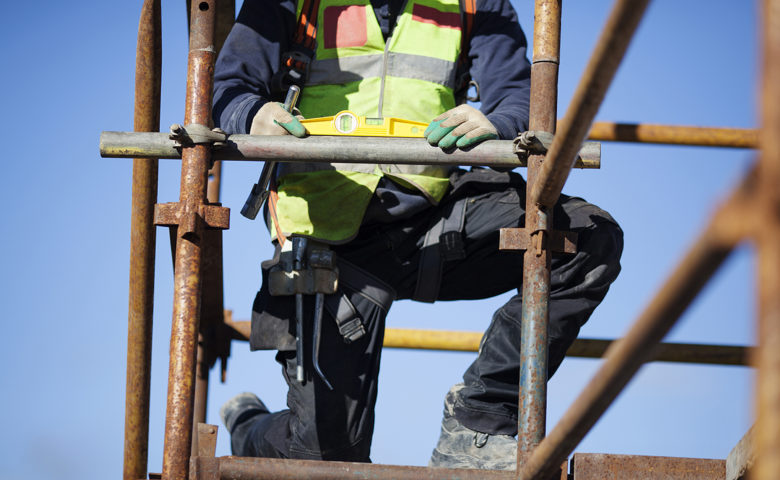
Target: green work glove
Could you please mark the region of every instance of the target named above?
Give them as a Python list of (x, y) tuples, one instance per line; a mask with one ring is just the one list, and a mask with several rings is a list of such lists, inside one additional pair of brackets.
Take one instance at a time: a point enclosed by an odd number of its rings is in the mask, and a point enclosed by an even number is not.
[(432, 146), (438, 146), (445, 150), (455, 146), (464, 148), (473, 146), (485, 140), (498, 138), (497, 130), (487, 118), (478, 110), (468, 105), (464, 104), (447, 111), (435, 118), (425, 130), (424, 136)]
[(307, 133), (305, 128), (298, 119), (290, 113), (286, 111), (281, 103), (273, 102), (269, 102), (264, 105), (261, 108), (253, 118), (250, 130), (250, 134), (257, 135), (282, 135), (291, 134), (302, 139)]

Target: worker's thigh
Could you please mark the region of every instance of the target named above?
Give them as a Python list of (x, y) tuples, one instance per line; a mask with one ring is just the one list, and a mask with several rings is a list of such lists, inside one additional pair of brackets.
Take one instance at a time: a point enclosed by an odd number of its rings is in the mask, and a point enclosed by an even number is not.
[[(462, 235), (465, 251), (465, 258), (443, 263), (439, 300), (450, 300), (486, 298), (522, 288), (523, 251), (499, 250), (499, 236), (501, 228), (522, 228), (525, 223), (525, 182), (519, 182), (513, 174), (503, 188), (488, 184), (481, 187), (490, 190), (482, 193), (472, 188), (467, 201)], [(596, 278), (603, 279), (598, 287), (605, 290), (617, 275), (622, 247), (622, 233), (618, 225), (607, 212), (581, 198), (561, 195), (553, 210), (553, 229), (578, 233), (577, 254), (552, 253), (551, 302), (579, 297), (575, 286), (589, 288)], [(579, 294), (586, 295), (585, 289)]]

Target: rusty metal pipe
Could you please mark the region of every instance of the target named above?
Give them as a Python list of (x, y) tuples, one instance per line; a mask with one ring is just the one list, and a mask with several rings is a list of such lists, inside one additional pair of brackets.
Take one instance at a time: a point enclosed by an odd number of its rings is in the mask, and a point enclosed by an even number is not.
[(751, 173), (713, 218), (709, 226), (698, 239), (651, 302), (633, 325), (625, 337), (615, 343), (607, 350), (604, 363), (590, 382), (550, 433), (539, 445), (525, 463), (519, 476), (521, 480), (542, 478), (560, 464), (583, 438), (650, 355), (687, 307), (726, 258), (735, 245), (736, 237), (721, 234), (726, 228), (723, 223), (731, 217), (730, 203), (739, 204), (746, 195), (755, 177)]
[(516, 474), (512, 471), (499, 471), (434, 468), (342, 462), (327, 462), (307, 460), (287, 460), (264, 458), (222, 457), (213, 460), (218, 462), (219, 480), (261, 480), (265, 479), (282, 480), (296, 480), (304, 478), (310, 480), (379, 479), (407, 480), (482, 479), (514, 479)]
[[(174, 282), (174, 296), (163, 464), (163, 478), (167, 480), (187, 479), (192, 434), (193, 404), (196, 351), (200, 310), (201, 264), (201, 251), (204, 227), (199, 212), (205, 201), (208, 169), (211, 158), (211, 147), (206, 145), (198, 145), (183, 149), (180, 198), (179, 205), (182, 223), (177, 230)], [(193, 1), (191, 13), (191, 28), (185, 113), (184, 124), (197, 123), (208, 125), (210, 118), (215, 54), (214, 41), (215, 11), (215, 0)]]
[[(385, 332), (383, 348), (392, 348), (477, 352), (483, 335), (481, 332), (448, 331), (388, 328)], [(745, 346), (692, 344), (686, 343), (661, 343), (651, 356), (650, 361), (700, 364), (748, 366), (748, 357), (752, 349)], [(603, 339), (576, 339), (566, 353), (567, 357), (594, 358), (601, 358), (615, 340)], [(248, 336), (242, 339), (248, 340)]]
[[(131, 216), (131, 235), (126, 392), (123, 480), (134, 480), (146, 477), (147, 470), (153, 310), (155, 248), (154, 205), (157, 199), (158, 161), (153, 158), (135, 158), (133, 162), (133, 176)], [(161, 8), (158, 0), (145, 0), (142, 7), (139, 25), (136, 58), (134, 119), (134, 131), (153, 132), (159, 130), (161, 83)]]
[[(383, 348), (413, 349), (470, 352), (477, 352), (483, 335), (481, 332), (388, 328), (385, 332)], [(714, 365), (749, 366), (749, 358), (753, 351), (751, 347), (732, 345), (720, 345), (677, 343), (660, 343), (652, 355), (649, 361)], [(609, 346), (617, 340), (601, 339), (576, 339), (565, 354), (569, 357), (602, 359)], [(232, 339), (240, 341), (248, 341), (251, 327), (249, 321), (231, 321), (226, 323), (232, 332)]]
[(566, 113), (562, 119), (556, 136), (548, 152), (538, 180), (531, 188), (529, 197), (534, 204), (539, 204), (551, 208), (557, 200), (572, 167), (575, 156), (587, 134), (615, 73), (628, 47), (630, 41), (642, 17), (649, 0), (617, 0), (615, 4)]
[[(288, 135), (278, 136), (238, 135), (229, 135), (226, 145), (213, 153), (213, 158), (223, 160), (363, 163), (396, 164), (428, 164), (512, 167), (526, 167), (526, 161), (517, 157), (511, 140), (495, 140), (483, 142), (468, 151), (456, 150), (452, 152), (445, 152), (438, 148), (430, 146), (424, 139), (332, 136), (312, 136), (300, 139)], [(180, 147), (164, 133), (153, 133), (111, 132), (101, 132), (100, 145), (101, 156), (107, 158), (127, 158), (135, 156), (176, 159), (181, 157)], [(581, 160), (575, 164), (575, 168), (600, 168), (600, 145), (592, 141), (583, 148)]]
[[(529, 248), (524, 252), (522, 321), (520, 338), (514, 340), (520, 342), (520, 355), (518, 418), (518, 444), (517, 461), (520, 466), (525, 457), (544, 437), (546, 429), (548, 346), (547, 334), (549, 314), (550, 252), (539, 243), (539, 249)], [(529, 130), (555, 132), (557, 111), (557, 88), (560, 46), (561, 0), (536, 0), (530, 97)], [(541, 209), (526, 195), (525, 229), (534, 231), (536, 236), (548, 235), (552, 226), (552, 210)], [(539, 173), (545, 158), (542, 154), (529, 157), (527, 178), (529, 187), (539, 181)]]
[[(448, 331), (388, 328), (385, 332), (383, 348), (422, 349), (433, 350), (477, 352), (483, 335), (481, 332)], [(679, 343), (661, 343), (651, 356), (650, 361), (721, 365), (747, 366), (749, 353), (753, 350), (745, 346), (724, 345), (714, 345)], [(606, 339), (576, 339), (566, 353), (567, 357), (594, 358), (601, 358), (614, 341)], [(249, 326), (247, 321), (242, 329), (247, 330)], [(248, 335), (241, 339), (248, 340)], [(249, 332), (245, 331), (242, 336)]]
[[(716, 365), (749, 366), (748, 357), (752, 350), (748, 347), (731, 345), (715, 345), (676, 343), (660, 343), (647, 361)], [(571, 357), (592, 358), (602, 358), (611, 345), (619, 340), (589, 339), (576, 339), (567, 352), (567, 356)]]
[[(224, 310), (223, 293), (222, 260), (222, 246), (221, 231), (206, 231), (202, 251), (203, 258), (202, 263), (203, 292), (201, 306), (201, 315), (196, 362), (196, 367), (193, 421), (193, 437), (192, 448), (193, 456), (197, 451), (197, 429), (199, 423), (206, 423), (206, 417), (209, 383), (210, 369), (219, 353), (217, 349), (218, 338), (216, 334), (217, 324), (224, 322), (223, 314)], [(207, 192), (207, 202), (214, 204), (219, 202), (221, 178), (221, 162), (215, 162), (213, 167), (208, 171)]]
[(763, 62), (761, 113), (762, 126), (761, 143), (762, 147), (758, 178), (757, 209), (762, 220), (756, 236), (758, 259), (758, 332), (759, 344), (755, 362), (758, 368), (756, 398), (756, 413), (755, 436), (756, 462), (749, 478), (757, 480), (767, 480), (775, 478), (780, 470), (780, 194), (778, 188), (780, 178), (780, 0), (764, 0), (762, 4)]
[[(206, 417), (210, 369), (213, 361), (221, 352), (216, 351), (218, 341), (215, 324), (224, 322), (221, 231), (208, 232), (208, 244), (204, 250), (204, 282), (201, 318), (212, 324), (205, 329), (201, 325), (199, 337), (196, 364), (196, 379), (194, 405), (192, 453), (197, 454), (197, 429), (199, 423), (206, 423)], [(235, 0), (222, 0), (217, 5), (214, 40), (217, 55), (234, 23), (235, 13)], [(219, 203), (221, 182), (221, 162), (216, 161), (208, 173), (207, 192), (206, 196), (209, 203)], [(188, 0), (188, 14), (191, 8), (190, 0)]]
[(727, 478), (725, 460), (670, 457), (630, 455), (596, 454), (586, 454), (576, 453), (571, 460), (572, 480), (599, 480), (621, 478), (636, 480), (682, 479), (689, 480), (723, 480)]
[(758, 131), (754, 129), (736, 128), (683, 126), (602, 122), (595, 122), (592, 126), (588, 135), (589, 140), (674, 145), (703, 146), (735, 148), (748, 148), (752, 149), (758, 147)]
[[(195, 386), (193, 396), (193, 426), (191, 446), (191, 456), (196, 456), (198, 451), (198, 438), (197, 434), (198, 424), (202, 423), (206, 423), (206, 417), (209, 382), (209, 366), (208, 362), (209, 356), (207, 337), (199, 333), (196, 358)], [(201, 322), (204, 316), (201, 313)]]

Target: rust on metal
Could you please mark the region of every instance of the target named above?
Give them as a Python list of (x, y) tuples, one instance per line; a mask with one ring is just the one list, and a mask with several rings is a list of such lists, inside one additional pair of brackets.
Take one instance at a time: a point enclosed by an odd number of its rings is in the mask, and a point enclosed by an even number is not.
[(592, 140), (677, 145), (702, 146), (737, 148), (748, 148), (752, 149), (758, 147), (758, 131), (754, 129), (713, 127), (680, 126), (649, 124), (615, 123), (609, 122), (594, 122), (587, 137)]
[[(131, 236), (128, 325), (123, 480), (134, 480), (145, 477), (147, 472), (152, 337), (155, 247), (155, 229), (153, 223), (153, 208), (157, 198), (158, 162), (156, 158), (135, 158), (133, 162), (131, 222)], [(161, 8), (158, 0), (144, 0), (140, 16), (136, 56), (134, 122), (134, 130), (141, 132), (154, 132), (159, 130), (161, 79)]]
[[(534, 246), (532, 242), (532, 236), (527, 229), (517, 228), (503, 228), (500, 230), (499, 247), (500, 250), (526, 250)], [(547, 234), (547, 248), (554, 252), (572, 253), (576, 253), (577, 233), (573, 232), (553, 230)]]
[(533, 184), (530, 190), (530, 197), (533, 203), (537, 203), (551, 208), (557, 200), (570, 171), (574, 160), (599, 108), (608, 88), (644, 12), (649, 0), (618, 0), (614, 6), (572, 99), (569, 108), (560, 123), (558, 131), (548, 152), (540, 174), (540, 181)]
[[(196, 363), (196, 382), (195, 386), (193, 422), (196, 426), (193, 432), (194, 439), (200, 439), (200, 424), (206, 422), (206, 417), (210, 370), (215, 364), (217, 359), (221, 360), (220, 379), (224, 383), (231, 344), (230, 334), (224, 323), (224, 308), (222, 242), (222, 233), (218, 230), (209, 230), (204, 232), (202, 271), (202, 286), (201, 315)], [(235, 0), (224, 0), (217, 4), (216, 21), (214, 41), (218, 54), (234, 22), (235, 14)], [(220, 193), (222, 165), (220, 161), (214, 161), (208, 175), (206, 199), (208, 203), (214, 205), (220, 203)], [(193, 441), (192, 451), (194, 455), (199, 455), (197, 441)]]
[[(156, 204), (154, 210), (154, 224), (160, 226), (177, 226), (183, 223), (189, 223), (197, 221), (183, 218), (185, 213), (178, 202), (172, 203)], [(206, 204), (202, 204), (198, 209), (195, 215), (205, 223), (204, 227), (216, 229), (229, 229), (229, 209), (225, 208), (220, 205)], [(190, 233), (195, 230), (191, 227)]]
[(219, 476), (220, 480), (260, 480), (264, 479), (285, 480), (296, 480), (304, 478), (308, 480), (382, 479), (405, 480), (432, 480), (457, 479), (461, 480), (480, 479), (491, 480), (516, 479), (515, 471), (505, 471), (433, 468), (329, 461), (329, 462), (306, 460), (288, 460), (264, 458), (230, 457), (217, 457)]
[[(163, 477), (168, 480), (186, 479), (189, 468), (193, 426), (193, 402), (195, 382), (196, 356), (200, 311), (201, 273), (201, 261), (204, 223), (197, 220), (206, 200), (207, 176), (211, 161), (211, 148), (207, 145), (195, 145), (183, 148), (181, 182), (179, 205), (182, 222), (177, 229), (174, 277), (174, 296), (163, 462)], [(193, 1), (191, 13), (191, 27), (184, 123), (208, 125), (210, 119), (215, 54), (214, 41), (215, 9), (214, 0)]]
[(756, 421), (754, 433), (756, 460), (750, 478), (754, 480), (767, 480), (777, 478), (780, 467), (780, 188), (780, 85), (780, 0), (763, 0), (761, 13), (763, 36), (762, 84), (761, 101), (761, 154), (758, 166), (758, 183), (756, 207), (763, 222), (755, 237), (757, 250), (758, 308), (758, 323), (757, 334), (759, 341), (755, 363), (758, 369), (756, 396)]
[[(224, 381), (228, 357), (230, 356), (230, 348), (231, 334), (225, 324), (224, 309), (222, 246), (222, 230), (204, 230), (203, 235), (202, 260), (202, 288), (198, 347), (197, 354), (195, 395), (194, 404), (194, 425), (206, 421), (206, 412), (210, 369), (220, 360), (220, 379)], [(209, 188), (209, 193), (214, 193), (214, 189)], [(210, 178), (209, 187), (213, 184)]]
[(196, 456), (203, 457), (215, 457), (218, 426), (204, 423), (199, 423), (196, 425), (197, 437), (197, 443)]
[(572, 458), (572, 480), (620, 480), (624, 479), (641, 480), (724, 480), (726, 472), (726, 460), (669, 457), (576, 453)]
[[(685, 343), (660, 343), (654, 351), (648, 361), (674, 362), (681, 363), (720, 365), (747, 366), (749, 357), (752, 349), (744, 346), (691, 344)], [(567, 356), (589, 358), (602, 358), (614, 340), (599, 339), (576, 339), (567, 352)]]
[[(730, 242), (734, 238), (724, 238), (717, 233), (721, 212), (725, 209), (719, 209), (707, 228), (700, 236), (655, 297), (645, 309), (624, 338), (612, 344), (605, 354), (605, 361), (592, 379), (554, 428), (523, 465), (519, 478), (525, 480), (537, 478), (547, 472), (568, 455), (600, 417), (644, 362), (648, 360), (653, 350), (723, 262), (736, 244)], [(748, 182), (743, 182), (725, 203), (726, 205), (746, 194), (743, 190)]]
[(219, 471), (219, 458), (194, 456), (190, 460), (189, 480), (219, 480), (220, 476)]
[[(518, 419), (518, 446), (517, 461), (520, 466), (525, 456), (539, 444), (544, 437), (546, 429), (547, 373), (548, 351), (547, 329), (548, 318), (551, 252), (544, 243), (539, 243), (537, 248), (525, 250), (523, 270), (523, 296), (521, 338), (514, 340), (520, 342), (520, 357)], [(534, 47), (531, 75), (529, 130), (556, 133), (558, 64), (560, 46), (561, 0), (535, 0)], [(525, 201), (526, 208), (525, 227), (530, 244), (533, 235), (538, 235), (540, 242), (551, 233), (553, 211), (539, 208), (527, 194)], [(538, 181), (545, 155), (531, 155), (528, 160), (527, 180), (529, 187)]]

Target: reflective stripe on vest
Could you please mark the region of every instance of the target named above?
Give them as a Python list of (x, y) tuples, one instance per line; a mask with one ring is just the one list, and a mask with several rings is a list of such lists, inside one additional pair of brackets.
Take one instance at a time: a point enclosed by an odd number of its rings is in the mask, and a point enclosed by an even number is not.
[(365, 55), (350, 57), (329, 59), (313, 61), (310, 67), (307, 86), (342, 84), (361, 80), (368, 77), (382, 77), (384, 67), (388, 76), (421, 80), (438, 84), (451, 89), (455, 89), (455, 72), (453, 62), (432, 57), (394, 52), (388, 52), (386, 66), (384, 54)]

